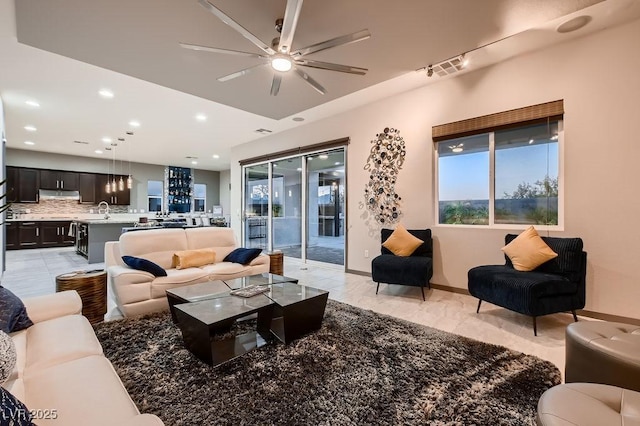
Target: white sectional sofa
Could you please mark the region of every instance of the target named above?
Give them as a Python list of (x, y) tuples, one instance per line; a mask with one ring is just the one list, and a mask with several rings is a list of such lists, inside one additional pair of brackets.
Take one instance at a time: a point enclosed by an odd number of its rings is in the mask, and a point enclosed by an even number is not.
[[(231, 279), (268, 272), (270, 265), (269, 255), (261, 254), (247, 265), (222, 261), (226, 256), (237, 247), (236, 238), (232, 229), (219, 227), (198, 227), (200, 228), (144, 230), (123, 233), (117, 242), (106, 242), (105, 247), (105, 263), (108, 273), (110, 285), (118, 307), (124, 316), (131, 316), (168, 309), (166, 294), (167, 289), (213, 280)], [(199, 267), (177, 269), (172, 266), (173, 254), (179, 251), (210, 248), (215, 251), (215, 263)], [(157, 277), (150, 273), (130, 268), (121, 260), (124, 255), (142, 258), (152, 261), (166, 270), (167, 277)], [(221, 284), (221, 291), (228, 289)]]
[(23, 300), (28, 314), (34, 324), (29, 328), (10, 334), (16, 346), (17, 358), (16, 367), (9, 378), (2, 386), (23, 402), (30, 411), (36, 415), (33, 421), (38, 425), (91, 426), (111, 425), (130, 426), (158, 426), (164, 424), (157, 416), (146, 414), (140, 414), (109, 361), (104, 357), (102, 348), (88, 320), (81, 315), (82, 303), (76, 291), (67, 291)]

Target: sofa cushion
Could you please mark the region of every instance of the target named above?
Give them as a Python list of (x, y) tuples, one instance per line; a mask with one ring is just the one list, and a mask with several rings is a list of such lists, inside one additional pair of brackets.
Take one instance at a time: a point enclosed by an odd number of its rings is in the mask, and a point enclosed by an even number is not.
[(207, 274), (209, 279), (223, 279), (227, 277), (234, 277), (238, 275), (247, 274), (252, 268), (250, 266), (232, 262), (222, 262), (212, 265), (208, 265), (199, 269), (203, 271)]
[(236, 248), (224, 258), (224, 262), (230, 262), (239, 263), (245, 265), (251, 263), (255, 258), (259, 256), (263, 249), (257, 248)]
[(193, 249), (175, 252), (173, 256), (173, 266), (177, 269), (184, 269), (194, 267), (199, 267), (215, 263), (216, 255), (215, 251), (210, 248), (204, 248), (202, 249)]
[(27, 330), (27, 337), (25, 368), (25, 374), (54, 365), (92, 355), (99, 355), (103, 353), (102, 348), (88, 320), (83, 315), (68, 315), (35, 324)]
[(142, 257), (157, 264), (162, 268), (167, 269), (171, 268), (173, 255), (177, 251), (185, 250), (189, 249), (185, 233), (183, 229), (161, 229), (159, 230), (148, 230), (133, 232), (127, 232), (121, 235), (119, 239), (119, 247), (121, 255), (126, 255), (138, 257)]
[(382, 246), (391, 251), (395, 256), (409, 256), (420, 246), (425, 242), (414, 236), (410, 233), (407, 230), (402, 224), (398, 224), (396, 228), (393, 232), (382, 244)]
[(546, 262), (558, 256), (541, 238), (533, 226), (530, 226), (509, 243), (501, 249), (509, 258), (512, 263), (514, 268), (519, 271), (531, 271)]
[(19, 426), (25, 425), (26, 426), (33, 426), (32, 417), (27, 407), (17, 398), (8, 391), (1, 387), (0, 388), (0, 424), (4, 425)]
[(30, 327), (33, 323), (27, 314), (26, 308), (21, 300), (9, 290), (1, 286), (0, 287), (0, 330), (8, 333), (18, 331)]
[(24, 402), (31, 408), (56, 408), (57, 419), (38, 419), (38, 426), (54, 425), (77, 426), (91, 425), (96, 426), (107, 425), (111, 426), (123, 424), (139, 413), (109, 361), (104, 356), (89, 356), (70, 362), (64, 363), (40, 370), (28, 375), (24, 381), (26, 398)]
[(152, 274), (157, 277), (162, 276), (167, 276), (166, 270), (155, 263), (143, 258), (136, 257), (126, 255), (128, 256), (122, 256), (122, 260), (126, 263), (125, 264), (134, 269), (143, 271), (148, 272)]

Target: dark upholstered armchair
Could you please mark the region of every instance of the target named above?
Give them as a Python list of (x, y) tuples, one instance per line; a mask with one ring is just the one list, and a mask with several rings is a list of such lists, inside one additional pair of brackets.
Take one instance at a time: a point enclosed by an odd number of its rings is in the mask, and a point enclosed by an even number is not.
[[(586, 252), (583, 251), (583, 241), (579, 238), (564, 238), (540, 237), (559, 256), (528, 272), (515, 270), (509, 258), (505, 254), (506, 264), (475, 267), (468, 271), (468, 288), (471, 295), (479, 299), (477, 313), (483, 300), (519, 313), (533, 317), (534, 335), (537, 335), (536, 317), (559, 312), (572, 311), (575, 321), (577, 321), (575, 310), (584, 308), (585, 302)], [(505, 238), (506, 245), (518, 236), (508, 233)]]
[[(429, 280), (431, 279), (433, 273), (432, 266), (432, 238), (430, 229), (422, 230), (408, 230), (409, 233), (423, 241), (423, 243), (409, 256), (397, 256), (383, 246), (381, 249), (382, 254), (376, 257), (372, 261), (372, 280), (377, 283), (376, 294), (378, 293), (380, 283), (407, 285), (410, 286), (420, 286), (423, 300), (425, 300), (424, 291), (425, 284), (430, 288)], [(381, 229), (381, 243), (385, 242), (394, 231), (390, 229)]]

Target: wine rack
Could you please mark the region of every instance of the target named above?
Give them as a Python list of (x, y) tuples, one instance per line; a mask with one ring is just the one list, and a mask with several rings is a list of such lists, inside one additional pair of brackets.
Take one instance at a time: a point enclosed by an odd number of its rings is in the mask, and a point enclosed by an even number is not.
[(166, 173), (167, 185), (166, 185), (168, 196), (168, 212), (187, 213), (191, 211), (193, 189), (192, 174), (191, 169), (179, 167), (169, 166)]

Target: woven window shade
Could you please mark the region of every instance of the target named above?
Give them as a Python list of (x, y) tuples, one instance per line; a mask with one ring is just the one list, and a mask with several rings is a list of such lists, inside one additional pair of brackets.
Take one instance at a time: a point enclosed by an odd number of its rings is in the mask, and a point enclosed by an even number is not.
[(564, 113), (563, 100), (558, 100), (545, 103), (487, 115), (483, 116), (436, 126), (432, 127), (432, 137), (434, 142), (451, 139), (498, 130), (511, 127), (542, 122), (553, 119), (561, 119)]
[(334, 140), (292, 149), (281, 151), (259, 156), (241, 160), (239, 162), (240, 166), (284, 158), (313, 152), (346, 146), (351, 142), (349, 137)]

